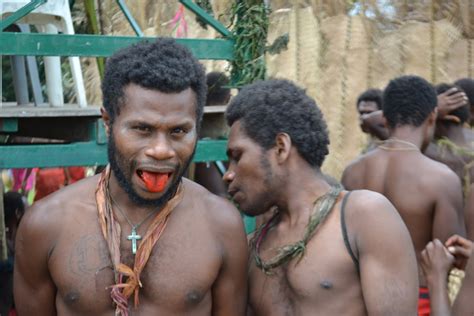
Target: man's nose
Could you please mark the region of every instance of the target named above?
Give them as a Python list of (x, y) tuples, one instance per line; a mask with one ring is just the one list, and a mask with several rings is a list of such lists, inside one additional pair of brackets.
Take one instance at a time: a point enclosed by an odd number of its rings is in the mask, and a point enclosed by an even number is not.
[(152, 142), (150, 146), (146, 149), (145, 154), (148, 156), (157, 160), (167, 160), (173, 158), (175, 155), (175, 151), (172, 146), (168, 138), (164, 135), (160, 133)]
[(230, 166), (229, 169), (224, 173), (223, 177), (223, 181), (227, 183), (229, 183), (233, 181), (235, 177), (235, 173), (234, 171), (230, 169)]

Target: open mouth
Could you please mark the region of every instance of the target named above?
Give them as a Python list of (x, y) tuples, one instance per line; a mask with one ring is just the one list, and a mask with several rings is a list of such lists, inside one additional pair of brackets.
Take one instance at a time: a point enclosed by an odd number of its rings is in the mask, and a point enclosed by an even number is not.
[(167, 173), (163, 172), (155, 172), (144, 170), (139, 169), (137, 172), (138, 177), (141, 179), (148, 191), (155, 193), (161, 192), (165, 189), (172, 174), (171, 172)]

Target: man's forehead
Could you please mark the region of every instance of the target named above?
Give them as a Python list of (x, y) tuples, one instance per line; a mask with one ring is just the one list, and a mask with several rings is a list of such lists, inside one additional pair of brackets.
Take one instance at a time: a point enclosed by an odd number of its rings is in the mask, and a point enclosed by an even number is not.
[(233, 123), (230, 128), (229, 139), (229, 141), (237, 141), (248, 138), (248, 136), (245, 131), (242, 125), (240, 120), (238, 120)]
[(254, 148), (261, 148), (260, 144), (258, 143), (247, 134), (243, 125), (240, 121), (236, 121), (231, 127), (228, 142), (228, 150), (236, 150), (245, 148), (249, 149)]
[(196, 102), (197, 96), (194, 90), (190, 87), (184, 89), (179, 91), (173, 92), (167, 91), (163, 91), (158, 88), (148, 88), (132, 82), (128, 84), (123, 87), (123, 99), (128, 100), (134, 98), (142, 99), (159, 97), (163, 99), (176, 99), (180, 100), (183, 99), (187, 100), (191, 99)]
[(175, 112), (179, 114), (184, 114), (186, 113), (195, 116), (197, 103), (195, 92), (190, 88), (174, 93), (175, 92), (168, 93), (157, 90), (144, 88), (134, 84), (132, 84), (127, 86), (124, 91), (122, 111), (126, 112), (129, 114), (143, 114), (148, 111), (158, 112), (169, 115)]

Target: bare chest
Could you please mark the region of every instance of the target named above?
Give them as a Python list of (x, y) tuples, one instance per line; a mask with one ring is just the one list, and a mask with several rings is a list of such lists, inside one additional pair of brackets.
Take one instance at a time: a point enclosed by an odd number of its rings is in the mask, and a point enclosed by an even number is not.
[[(273, 315), (313, 315), (309, 311), (317, 307), (320, 311), (325, 310), (329, 313), (336, 312), (333, 308), (337, 308), (338, 302), (341, 298), (354, 299), (362, 302), (361, 289), (357, 271), (344, 245), (340, 229), (330, 221), (320, 229), (307, 245), (303, 256), (292, 260), (287, 264), (273, 270), (269, 276), (264, 273), (256, 266), (253, 256), (252, 258), (249, 281), (250, 285), (250, 302), (253, 309), (259, 314), (268, 314), (272, 311), (278, 311)], [(277, 253), (277, 249), (283, 245), (282, 239), (274, 238), (272, 243), (271, 239), (267, 240), (260, 254), (261, 258), (267, 260)]]
[[(140, 304), (157, 306), (155, 310), (171, 310), (175, 312), (182, 312), (190, 310), (201, 304), (210, 304), (210, 290), (217, 276), (220, 266), (220, 261), (216, 246), (210, 236), (203, 232), (199, 238), (192, 238), (195, 232), (188, 232), (176, 230), (177, 226), (169, 225), (167, 229), (153, 249), (140, 277), (143, 286), (140, 290)], [(100, 231), (98, 225), (91, 225), (90, 229), (72, 230), (58, 242), (50, 259), (50, 270), (52, 278), (58, 290), (57, 294), (59, 300), (65, 309), (81, 313), (96, 314), (106, 313), (113, 310), (110, 295), (110, 286), (115, 284), (114, 271), (107, 244)], [(127, 238), (131, 232), (129, 228), (124, 228), (120, 242), (121, 262), (132, 268), (134, 263), (134, 256), (132, 252), (132, 241)]]

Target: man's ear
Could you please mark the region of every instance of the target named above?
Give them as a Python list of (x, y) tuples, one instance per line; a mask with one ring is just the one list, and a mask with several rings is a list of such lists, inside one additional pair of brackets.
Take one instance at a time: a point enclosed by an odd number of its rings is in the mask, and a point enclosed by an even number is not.
[(278, 133), (275, 139), (276, 158), (278, 163), (282, 163), (288, 159), (292, 145), (291, 137), (286, 133)]
[(105, 130), (108, 137), (110, 134), (110, 116), (106, 110), (102, 107), (101, 106), (100, 112), (101, 110), (102, 121), (103, 119)]

